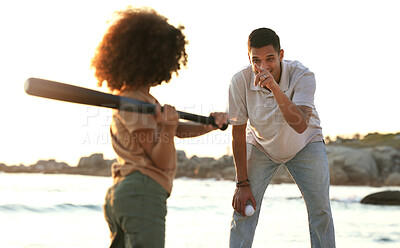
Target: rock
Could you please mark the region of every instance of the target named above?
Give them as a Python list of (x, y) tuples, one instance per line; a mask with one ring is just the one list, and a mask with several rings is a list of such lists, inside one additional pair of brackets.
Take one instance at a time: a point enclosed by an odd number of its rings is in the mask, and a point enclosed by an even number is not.
[(207, 175), (207, 178), (213, 178), (221, 180), (225, 179), (225, 178), (220, 170), (210, 170)]
[(400, 174), (400, 158), (396, 158), (394, 161), (394, 166), (392, 171), (395, 172), (399, 172)]
[(35, 164), (30, 166), (29, 168), (34, 171), (36, 171), (48, 173), (58, 173), (69, 169), (70, 167), (67, 163), (61, 162), (56, 162), (55, 159), (51, 159), (49, 160), (40, 160)]
[(110, 160), (105, 160), (102, 153), (97, 153), (93, 154), (88, 157), (82, 157), (74, 171), (75, 174), (89, 175), (100, 176), (111, 176), (111, 166), (115, 161), (116, 163), (116, 159)]
[(216, 160), (214, 158), (210, 157), (199, 157), (195, 155), (191, 157), (190, 160), (195, 163), (201, 163), (199, 162), (204, 163), (202, 162), (207, 163), (212, 163)]
[(342, 167), (337, 166), (334, 166), (330, 167), (330, 178), (331, 184), (336, 185), (344, 185), (349, 183), (349, 178), (345, 172), (343, 171)]
[(233, 156), (225, 155), (223, 156), (214, 162), (213, 163), (213, 167), (221, 170), (227, 167), (232, 167), (236, 166), (234, 164)]
[(88, 157), (82, 157), (79, 162), (77, 167), (80, 168), (87, 168), (91, 169), (96, 168), (102, 168), (106, 167), (106, 162), (103, 157), (103, 154), (99, 153), (94, 153), (96, 154), (93, 154)]
[(111, 160), (105, 160), (106, 165), (107, 169), (108, 167), (111, 171), (111, 167), (113, 163), (117, 162), (117, 159), (113, 159)]
[(83, 175), (106, 176), (111, 176), (111, 166), (117, 159), (109, 160), (104, 160), (102, 154), (94, 154), (88, 157), (84, 157), (80, 159), (78, 167), (70, 167), (67, 163), (63, 162), (58, 162), (54, 159), (46, 160), (38, 160), (36, 163), (29, 166), (26, 166), (22, 164), (18, 165), (8, 166), (0, 163), (0, 170), (9, 173), (35, 173), (58, 174), (79, 174)]
[(392, 147), (382, 146), (378, 147), (377, 147), (370, 149), (370, 152), (377, 164), (380, 176), (383, 179), (387, 177), (390, 173), (394, 172), (394, 168), (396, 163), (396, 160), (400, 158), (400, 152), (396, 149)]
[(179, 177), (186, 176), (184, 177), (205, 178), (210, 178), (212, 173), (213, 174), (217, 174), (211, 171), (215, 170), (213, 166), (215, 162), (215, 159), (211, 157), (199, 157), (195, 155), (189, 159), (185, 159), (186, 155), (184, 156), (183, 157), (183, 153), (180, 153), (178, 160), (176, 178)]
[[(378, 180), (378, 169), (375, 161), (369, 152), (359, 149), (343, 147), (333, 146), (329, 146), (327, 149), (328, 160), (330, 168), (331, 175), (331, 181), (333, 182), (339, 178), (342, 180), (345, 178), (342, 173), (342, 171), (348, 176), (347, 184), (364, 185), (372, 184)], [(339, 175), (334, 174), (339, 171)], [(342, 170), (341, 172), (339, 168)]]
[(194, 171), (194, 176), (198, 178), (208, 178), (210, 177), (210, 173), (209, 173), (213, 168), (213, 166), (209, 163), (205, 161), (198, 164), (197, 165)]
[(366, 204), (383, 205), (400, 205), (400, 191), (382, 191), (384, 192), (379, 192), (371, 194), (363, 198), (361, 201), (362, 204)]
[(374, 147), (373, 150), (382, 154), (384, 154), (388, 155), (393, 158), (394, 157), (399, 157), (400, 155), (398, 150), (393, 147), (387, 146), (376, 146), (378, 147)]
[(224, 179), (229, 180), (235, 181), (236, 179), (236, 172), (235, 167), (227, 167), (222, 170), (222, 174)]
[(384, 183), (384, 185), (389, 186), (400, 186), (400, 173), (395, 172), (395, 173), (390, 174), (387, 178)]
[[(351, 148), (340, 145), (327, 145), (327, 152), (329, 165), (331, 185), (364, 185), (379, 186), (381, 185), (400, 186), (400, 150), (387, 146), (363, 148)], [(105, 160), (102, 153), (96, 153), (86, 157), (82, 157), (79, 161), (77, 167), (70, 167), (67, 163), (57, 162), (53, 159), (49, 160), (39, 160), (36, 164), (29, 166), (19, 165), (9, 166), (0, 163), (0, 171), (8, 172), (43, 173), (58, 173), (107, 176), (111, 176), (111, 166), (117, 159)], [(210, 157), (203, 157), (193, 156), (189, 159), (184, 151), (177, 149), (177, 170), (176, 177), (213, 178), (231, 180), (236, 180), (236, 174), (233, 156), (229, 155), (225, 155), (217, 159)], [(292, 183), (293, 180), (285, 168), (281, 165), (271, 183)]]
[(188, 159), (188, 160), (182, 162), (178, 162), (177, 167), (177, 172), (176, 177), (193, 177), (194, 175), (194, 170), (196, 169), (197, 163), (193, 161)]
[(235, 167), (233, 159), (233, 156), (225, 155), (214, 161), (210, 160), (207, 161), (211, 162), (211, 167), (208, 173), (208, 178), (224, 179), (229, 180), (235, 180), (236, 176)]
[(371, 155), (367, 153), (360, 151), (357, 152), (353, 151), (350, 156), (346, 157), (344, 161), (344, 166), (343, 168), (349, 178), (350, 183), (351, 182), (363, 184), (368, 184), (369, 181), (377, 178), (378, 174), (377, 166)]
[(177, 156), (177, 162), (180, 163), (181, 163), (188, 160), (188, 159), (185, 152), (181, 150), (179, 150), (176, 152)]

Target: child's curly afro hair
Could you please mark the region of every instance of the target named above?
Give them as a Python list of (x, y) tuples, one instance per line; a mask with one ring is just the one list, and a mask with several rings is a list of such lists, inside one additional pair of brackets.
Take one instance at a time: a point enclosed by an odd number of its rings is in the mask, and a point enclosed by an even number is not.
[(95, 70), (95, 75), (98, 81), (98, 86), (102, 86), (105, 81), (110, 90), (120, 90), (124, 87), (134, 88), (141, 87), (154, 86), (165, 82), (169, 82), (173, 73), (177, 74), (182, 65), (186, 67), (187, 59), (187, 55), (185, 49), (187, 42), (182, 31), (185, 27), (179, 26), (176, 28), (168, 23), (168, 19), (160, 15), (152, 9), (146, 8), (129, 8), (117, 13), (119, 18), (110, 26), (98, 47), (95, 55), (92, 61), (92, 66)]

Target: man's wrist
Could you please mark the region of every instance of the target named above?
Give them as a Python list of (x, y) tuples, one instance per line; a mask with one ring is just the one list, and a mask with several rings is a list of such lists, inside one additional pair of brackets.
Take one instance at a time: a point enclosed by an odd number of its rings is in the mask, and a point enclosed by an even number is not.
[(250, 187), (250, 186), (249, 182), (248, 184), (243, 184), (235, 186), (239, 188), (244, 187)]
[(275, 82), (274, 82), (269, 89), (270, 91), (274, 92), (279, 89), (279, 84)]
[(238, 181), (236, 184), (236, 186), (239, 187), (248, 187), (250, 186), (250, 182), (248, 178), (244, 179), (246, 180)]

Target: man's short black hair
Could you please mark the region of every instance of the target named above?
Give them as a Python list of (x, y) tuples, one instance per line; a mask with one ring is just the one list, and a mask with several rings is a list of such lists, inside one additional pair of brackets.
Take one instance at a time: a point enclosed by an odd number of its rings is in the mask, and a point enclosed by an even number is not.
[(272, 45), (277, 52), (279, 53), (281, 49), (279, 36), (272, 30), (268, 28), (260, 28), (252, 31), (248, 39), (248, 49), (249, 53), (252, 47), (256, 48), (260, 48), (265, 46)]

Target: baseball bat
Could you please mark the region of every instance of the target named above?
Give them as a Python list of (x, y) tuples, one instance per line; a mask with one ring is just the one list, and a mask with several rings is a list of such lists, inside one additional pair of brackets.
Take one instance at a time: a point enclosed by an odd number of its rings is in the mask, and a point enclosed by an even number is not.
[[(103, 107), (133, 112), (149, 114), (155, 114), (155, 105), (149, 103), (126, 97), (106, 93), (90, 89), (72, 85), (39, 78), (28, 78), (25, 83), (25, 92), (30, 95), (51, 99), (94, 106)], [(208, 117), (180, 111), (177, 111), (181, 120), (183, 119), (207, 125), (210, 124), (216, 127), (218, 127), (215, 123), (214, 117), (208, 115)], [(228, 126), (228, 123), (219, 129), (226, 130)]]

